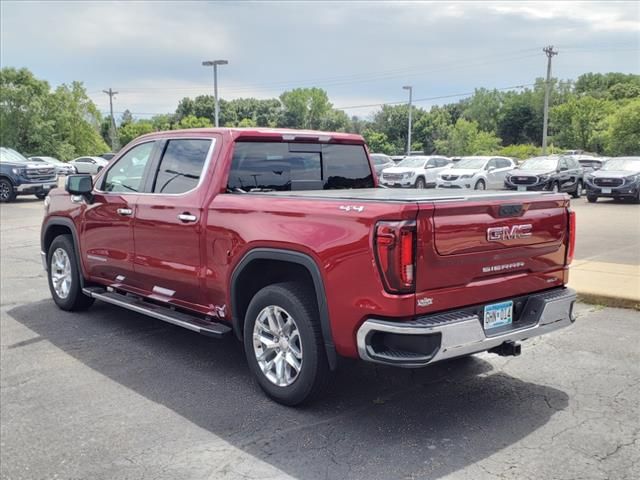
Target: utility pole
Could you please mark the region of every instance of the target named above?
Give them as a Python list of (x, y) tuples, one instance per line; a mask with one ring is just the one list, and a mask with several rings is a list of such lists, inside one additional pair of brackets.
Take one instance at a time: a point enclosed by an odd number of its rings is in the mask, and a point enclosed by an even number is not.
[(214, 87), (215, 109), (214, 116), (215, 114), (215, 128), (219, 127), (219, 103), (218, 98), (217, 75), (217, 65), (224, 65), (228, 64), (228, 60), (213, 60), (211, 61), (203, 61), (202, 65), (206, 67), (211, 66), (213, 67)]
[(544, 104), (543, 127), (542, 150), (542, 154), (546, 156), (547, 150), (547, 143), (548, 121), (549, 98), (550, 92), (551, 70), (552, 57), (559, 53), (555, 51), (553, 45), (543, 48), (543, 51), (546, 55), (548, 59), (547, 66), (545, 89)]
[(117, 133), (116, 128), (115, 120), (113, 110), (113, 98), (118, 92), (112, 90), (110, 87), (109, 90), (103, 90), (103, 93), (109, 95), (110, 108), (111, 124), (110, 129), (111, 147), (113, 152), (116, 152), (118, 149), (116, 134)]
[(409, 91), (409, 105), (408, 124), (407, 147), (407, 156), (410, 156), (411, 152), (411, 145), (412, 123), (412, 86), (403, 86), (402, 88)]

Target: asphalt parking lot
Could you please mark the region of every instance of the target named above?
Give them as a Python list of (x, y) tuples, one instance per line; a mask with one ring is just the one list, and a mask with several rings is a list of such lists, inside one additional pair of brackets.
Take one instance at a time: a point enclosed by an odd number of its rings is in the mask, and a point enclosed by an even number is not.
[[(0, 476), (7, 479), (268, 479), (272, 478), (469, 479), (636, 479), (640, 454), (640, 312), (579, 304), (577, 323), (569, 329), (524, 343), (522, 357), (504, 358), (484, 354), (419, 370), (400, 370), (346, 361), (335, 377), (331, 392), (316, 404), (300, 409), (285, 408), (266, 399), (252, 382), (239, 344), (232, 339), (215, 340), (98, 302), (87, 313), (75, 314), (59, 311), (51, 301), (38, 255), (42, 202), (26, 197), (0, 208), (1, 245), (0, 400), (1, 409)], [(640, 263), (640, 207), (603, 201), (591, 206), (581, 199), (574, 207), (587, 222), (579, 222), (577, 257), (616, 263)]]

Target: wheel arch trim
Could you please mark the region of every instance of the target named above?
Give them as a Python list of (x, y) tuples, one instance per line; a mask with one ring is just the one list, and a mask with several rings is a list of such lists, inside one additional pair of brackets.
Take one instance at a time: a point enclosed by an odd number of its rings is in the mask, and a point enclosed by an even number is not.
[(318, 306), (324, 345), (330, 369), (335, 370), (337, 363), (337, 356), (332, 334), (325, 291), (320, 269), (314, 259), (306, 254), (291, 250), (274, 248), (254, 248), (244, 255), (232, 272), (230, 286), (232, 321), (233, 330), (238, 338), (242, 340), (242, 320), (239, 316), (238, 307), (235, 299), (237, 295), (237, 282), (240, 275), (254, 260), (273, 260), (297, 264), (305, 268), (310, 275), (313, 282)]
[(49, 230), (55, 226), (62, 226), (68, 228), (71, 233), (74, 248), (74, 252), (76, 263), (80, 268), (80, 287), (84, 289), (85, 283), (84, 276), (84, 268), (81, 260), (78, 236), (75, 224), (71, 219), (64, 217), (56, 217), (48, 217), (44, 222), (41, 231), (41, 236), (40, 240), (41, 250), (46, 256), (48, 253), (45, 249), (45, 239)]

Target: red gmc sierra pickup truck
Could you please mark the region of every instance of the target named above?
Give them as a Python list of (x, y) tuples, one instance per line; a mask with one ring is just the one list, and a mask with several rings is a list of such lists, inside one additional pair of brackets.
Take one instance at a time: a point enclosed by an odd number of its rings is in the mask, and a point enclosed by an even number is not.
[(566, 286), (575, 243), (575, 219), (566, 194), (534, 192), (379, 189), (364, 141), (360, 135), (291, 130), (221, 128), (163, 132), (145, 135), (128, 144), (97, 176), (73, 175), (66, 178), (65, 188), (54, 189), (45, 200), (46, 213), (41, 230), (41, 253), (53, 300), (63, 310), (83, 310), (96, 299), (215, 337), (231, 334), (243, 342), (249, 367), (266, 394), (285, 405), (301, 404), (317, 395), (327, 383), (341, 356), (402, 367), (422, 367), (437, 361), (488, 351), (503, 355), (519, 355), (519, 342), (572, 324), (575, 293)]

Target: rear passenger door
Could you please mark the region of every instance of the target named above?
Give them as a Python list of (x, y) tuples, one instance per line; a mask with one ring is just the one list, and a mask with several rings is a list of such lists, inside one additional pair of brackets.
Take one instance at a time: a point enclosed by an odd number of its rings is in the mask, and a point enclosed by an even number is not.
[(160, 148), (161, 153), (154, 166), (154, 172), (146, 186), (146, 192), (138, 197), (134, 223), (135, 273), (143, 285), (144, 293), (158, 300), (207, 313), (202, 304), (206, 303), (200, 283), (203, 277), (201, 247), (203, 207), (209, 186), (204, 177), (213, 154), (216, 138), (208, 137), (193, 138), (174, 138), (162, 141)]

